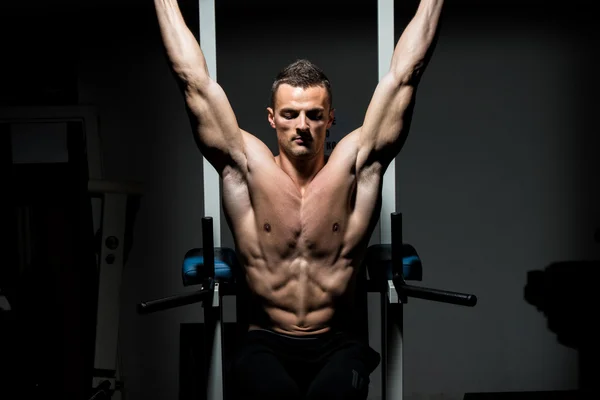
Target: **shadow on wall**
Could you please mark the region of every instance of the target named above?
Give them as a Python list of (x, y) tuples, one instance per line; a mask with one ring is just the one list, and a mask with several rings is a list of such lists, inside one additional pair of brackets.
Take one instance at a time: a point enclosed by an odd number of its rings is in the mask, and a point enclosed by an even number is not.
[(592, 362), (598, 358), (598, 335), (600, 331), (595, 317), (596, 311), (592, 306), (597, 302), (595, 298), (595, 288), (596, 282), (592, 276), (600, 270), (600, 261), (585, 261), (565, 261), (552, 263), (543, 270), (533, 270), (528, 272), (528, 278), (524, 293), (525, 300), (545, 315), (547, 319), (547, 328), (557, 336), (558, 342), (565, 346), (575, 349), (579, 354), (579, 389), (582, 395), (590, 395), (597, 390), (594, 386), (594, 378), (592, 374)]
[[(577, 351), (579, 359), (578, 383), (578, 391), (547, 393), (540, 397), (509, 397), (516, 399), (522, 398), (533, 399), (585, 399), (600, 398), (600, 392), (592, 375), (593, 364), (600, 356), (599, 329), (596, 325), (597, 311), (594, 306), (597, 302), (595, 276), (600, 270), (600, 228), (599, 189), (597, 176), (600, 172), (600, 161), (597, 156), (600, 142), (596, 134), (595, 122), (591, 118), (594, 113), (593, 107), (598, 86), (598, 79), (593, 72), (597, 69), (597, 62), (588, 55), (578, 66), (584, 79), (574, 85), (579, 92), (575, 93), (575, 105), (581, 118), (572, 122), (571, 131), (575, 136), (577, 163), (576, 173), (572, 175), (573, 189), (578, 195), (575, 211), (576, 226), (580, 232), (573, 235), (579, 238), (576, 253), (582, 255), (581, 259), (556, 261), (542, 269), (529, 270), (524, 291), (524, 300), (546, 316), (548, 330), (555, 334), (559, 343)], [(599, 39), (597, 32), (592, 32), (583, 24), (577, 28), (583, 49), (597, 46)], [(589, 240), (588, 232), (593, 232), (593, 240)], [(476, 397), (484, 400), (489, 397)]]
[[(576, 202), (573, 206), (572, 215), (575, 231), (569, 234), (576, 246), (572, 249), (582, 258), (556, 261), (544, 267), (538, 266), (529, 271), (524, 289), (524, 300), (545, 316), (548, 330), (553, 333), (559, 344), (578, 351), (578, 390), (560, 391), (485, 393), (466, 393), (463, 400), (537, 400), (575, 400), (600, 398), (600, 391), (592, 374), (593, 365), (600, 357), (600, 329), (596, 327), (597, 311), (593, 305), (597, 304), (595, 275), (600, 269), (600, 186), (597, 179), (600, 174), (600, 159), (597, 154), (600, 146), (594, 115), (597, 93), (600, 81), (595, 73), (599, 64), (590, 54), (588, 49), (597, 47), (600, 36), (587, 27), (584, 17), (555, 12), (550, 14), (558, 27), (569, 25), (582, 48), (576, 50), (586, 55), (575, 64), (580, 79), (573, 82), (573, 114), (580, 116), (571, 123), (565, 132), (574, 148), (574, 159), (566, 160), (576, 165), (570, 177)], [(568, 157), (566, 148), (563, 157)], [(556, 160), (559, 164), (564, 160)]]

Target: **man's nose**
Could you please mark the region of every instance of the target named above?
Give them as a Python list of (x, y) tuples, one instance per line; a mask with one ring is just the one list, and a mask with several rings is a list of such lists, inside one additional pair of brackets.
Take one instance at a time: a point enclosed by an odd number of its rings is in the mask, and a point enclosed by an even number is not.
[(302, 114), (300, 114), (298, 120), (298, 124), (297, 129), (300, 131), (305, 131), (309, 130), (309, 127), (306, 115)]

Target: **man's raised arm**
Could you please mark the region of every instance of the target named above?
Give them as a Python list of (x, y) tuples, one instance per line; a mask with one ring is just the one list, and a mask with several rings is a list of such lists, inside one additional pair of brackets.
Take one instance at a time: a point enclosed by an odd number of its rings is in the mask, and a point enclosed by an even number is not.
[(367, 111), (363, 125), (360, 129), (359, 150), (357, 164), (359, 168), (376, 162), (381, 164), (385, 169), (402, 147), (410, 126), (417, 87), (431, 56), (438, 31), (438, 24), (444, 0), (421, 0), (416, 13), (403, 32), (395, 48), (389, 72), (379, 82)]
[(197, 40), (186, 25), (176, 0), (154, 0), (161, 35), (168, 59), (172, 70), (184, 95), (188, 112), (197, 143), (201, 152), (220, 174), (228, 166), (243, 166), (245, 158), (241, 132), (230, 104), (222, 88), (209, 75), (206, 61)]

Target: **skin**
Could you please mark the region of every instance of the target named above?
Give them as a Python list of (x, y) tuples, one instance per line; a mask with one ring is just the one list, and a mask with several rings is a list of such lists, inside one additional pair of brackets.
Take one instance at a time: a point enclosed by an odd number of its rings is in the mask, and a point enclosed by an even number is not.
[(324, 145), (327, 131), (333, 123), (334, 113), (329, 104), (329, 99), (325, 88), (318, 86), (306, 88), (293, 87), (287, 84), (282, 84), (278, 89), (275, 97), (276, 101), (275, 105), (276, 110), (267, 107), (269, 124), (277, 133), (279, 151), (280, 155), (275, 157), (277, 164), (303, 189), (309, 181), (324, 165)]
[(248, 286), (267, 318), (259, 323), (251, 323), (250, 329), (268, 329), (295, 336), (323, 333), (335, 328), (336, 314), (351, 306), (357, 275), (380, 210), (382, 180), (386, 168), (402, 147), (409, 129), (417, 86), (432, 50), (443, 0), (422, 0), (413, 19), (405, 29), (396, 46), (389, 72), (378, 84), (361, 126), (346, 135), (336, 146), (325, 164), (324, 145), (327, 129), (332, 125), (334, 112), (330, 107), (326, 90), (319, 86), (304, 88), (281, 85), (277, 91), (274, 109), (267, 108), (268, 122), (277, 134), (279, 155), (275, 156), (262, 141), (239, 127), (232, 109), (222, 88), (208, 76), (205, 60), (196, 40), (186, 27), (175, 0), (154, 0), (163, 40), (172, 68), (179, 80), (198, 147), (222, 178), (224, 212), (234, 237), (237, 253), (245, 272)]
[[(324, 143), (327, 130), (333, 122), (333, 111), (329, 110), (326, 90), (320, 86), (305, 89), (282, 85), (276, 95), (276, 109), (268, 109), (269, 122), (277, 133), (280, 153), (276, 156), (260, 141), (248, 134), (244, 134), (249, 173), (246, 182), (225, 178), (223, 182), (223, 204), (236, 241), (236, 249), (246, 270), (248, 285), (261, 301), (265, 312), (273, 323), (269, 326), (251, 325), (250, 329), (267, 328), (283, 333), (296, 335), (322, 333), (332, 328), (328, 322), (332, 320), (340, 303), (347, 305), (352, 298), (355, 280), (371, 231), (368, 226), (376, 220), (380, 181), (366, 170), (358, 178), (355, 172), (357, 149), (356, 134), (350, 135), (337, 146), (326, 166), (324, 160)], [(357, 197), (357, 184), (360, 180), (361, 196)], [(239, 191), (245, 192), (241, 202)]]

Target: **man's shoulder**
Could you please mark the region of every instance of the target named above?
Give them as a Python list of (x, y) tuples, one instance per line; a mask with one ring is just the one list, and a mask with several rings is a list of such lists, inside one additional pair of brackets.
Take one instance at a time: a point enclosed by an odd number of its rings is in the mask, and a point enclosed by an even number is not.
[(244, 145), (255, 150), (265, 151), (273, 157), (273, 154), (264, 141), (259, 138), (253, 134), (240, 128), (244, 143)]

